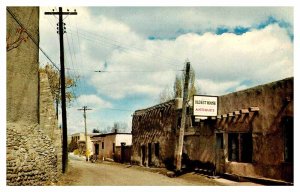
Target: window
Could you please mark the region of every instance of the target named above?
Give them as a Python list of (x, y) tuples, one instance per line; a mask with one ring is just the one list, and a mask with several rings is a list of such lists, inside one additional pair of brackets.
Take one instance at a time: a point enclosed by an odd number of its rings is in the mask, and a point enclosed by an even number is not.
[(102, 142), (102, 149), (104, 149), (104, 142)]
[(252, 162), (252, 148), (253, 150), (252, 141), (252, 134), (250, 133), (228, 133), (228, 159), (229, 161), (244, 162)]
[(158, 157), (159, 157), (159, 143), (155, 143), (155, 156)]
[(293, 117), (284, 117), (282, 120), (283, 125), (284, 137), (284, 158), (285, 162), (293, 162), (293, 135), (294, 137), (293, 130)]
[(224, 146), (223, 141), (223, 133), (216, 133), (216, 145), (217, 149), (223, 149)]
[(115, 153), (115, 143), (113, 143), (113, 153)]

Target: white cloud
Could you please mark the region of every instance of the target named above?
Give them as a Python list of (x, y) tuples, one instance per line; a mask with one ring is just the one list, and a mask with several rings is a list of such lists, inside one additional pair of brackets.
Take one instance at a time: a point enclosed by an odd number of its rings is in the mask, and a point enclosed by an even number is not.
[(109, 102), (105, 101), (97, 96), (95, 95), (80, 95), (77, 99), (78, 103), (83, 106), (84, 105), (102, 108), (112, 107), (112, 104)]
[[(205, 32), (205, 28), (214, 28), (220, 26), (234, 27), (239, 26), (254, 26), (266, 20), (270, 15), (293, 23), (291, 8), (246, 8), (234, 9), (230, 8), (172, 9), (140, 9), (130, 13), (131, 8), (125, 9), (119, 13), (104, 12), (105, 8), (100, 9), (98, 14), (91, 15), (89, 8), (76, 8), (80, 16), (69, 16), (65, 19), (69, 33), (65, 34), (66, 67), (78, 69), (74, 73), (80, 75), (85, 84), (94, 87), (93, 94), (88, 94), (83, 88), (77, 101), (80, 105), (70, 111), (71, 126), (80, 129), (83, 119), (77, 108), (85, 105), (92, 106), (111, 107), (113, 102), (132, 96), (148, 97), (153, 101), (166, 86), (172, 86), (176, 75), (180, 75), (186, 58), (190, 60), (196, 74), (196, 80), (202, 94), (222, 95), (230, 91), (239, 90), (256, 85), (281, 79), (286, 77), (293, 76), (294, 67), (293, 62), (293, 43), (290, 39), (287, 29), (281, 27), (277, 24), (271, 24), (262, 29), (253, 29), (241, 35), (226, 33), (219, 35), (209, 32)], [(51, 16), (41, 16), (41, 45), (55, 62), (59, 63), (58, 42), (56, 31), (49, 23), (56, 24), (57, 20)], [(90, 111), (90, 127), (98, 127), (100, 119), (96, 111)], [(147, 35), (161, 36), (162, 38), (176, 33), (176, 39), (149, 40)], [(70, 64), (69, 45), (75, 53), (74, 63)], [(175, 31), (181, 28), (185, 28), (192, 32), (180, 35)], [(106, 70), (111, 72), (94, 73), (94, 70)], [(204, 33), (198, 34), (192, 31), (204, 31)], [(102, 100), (108, 98), (110, 102)], [(162, 13), (167, 17), (161, 17)], [(149, 104), (144, 102), (140, 105)], [(108, 68), (104, 68), (106, 63)], [(79, 39), (77, 36), (78, 28)]]
[(293, 7), (128, 7), (123, 7), (113, 8), (101, 7), (92, 9), (93, 15), (105, 15), (108, 17), (121, 21), (135, 30), (144, 37), (155, 36), (166, 38), (178, 35), (178, 30), (189, 31), (193, 31), (202, 32), (214, 29), (220, 26), (224, 26), (232, 28), (239, 26), (250, 27), (255, 26), (259, 23), (266, 21), (271, 16), (276, 18), (293, 24)]
[(208, 79), (200, 79), (196, 81), (200, 87), (200, 94), (214, 95), (218, 95), (216, 96), (223, 94), (227, 92), (227, 90), (231, 88), (239, 85), (239, 82), (237, 81), (232, 81), (216, 82), (212, 80)]
[[(180, 36), (174, 40), (160, 40), (154, 41), (144, 40), (139, 43), (144, 45), (144, 55), (138, 56), (139, 51), (116, 52), (110, 57), (108, 70), (115, 71), (148, 70), (156, 70), (179, 69), (183, 68), (183, 63), (177, 62), (188, 57), (195, 71), (197, 79), (207, 79), (211, 82), (216, 82), (215, 86), (228, 82), (241, 82), (246, 80), (250, 80), (255, 84), (273, 81), (293, 75), (293, 44), (290, 40), (286, 30), (275, 24), (260, 30), (253, 30), (238, 36), (229, 32), (222, 35), (207, 33), (200, 35), (193, 33), (185, 34)], [(90, 84), (96, 87), (99, 93), (104, 93), (113, 98), (121, 98), (134, 93), (142, 93), (154, 97), (167, 85), (172, 85), (176, 72), (158, 72), (154, 73), (106, 73), (94, 74), (90, 76)], [(209, 92), (208, 87), (200, 83), (200, 89), (205, 92)], [(173, 58), (174, 64), (181, 65), (180, 67), (170, 64), (168, 58)], [(223, 92), (217, 91), (217, 93), (222, 94), (226, 89), (221, 88)], [(114, 79), (114, 83), (104, 84), (110, 82)], [(161, 55), (161, 57), (156, 57), (156, 55)]]

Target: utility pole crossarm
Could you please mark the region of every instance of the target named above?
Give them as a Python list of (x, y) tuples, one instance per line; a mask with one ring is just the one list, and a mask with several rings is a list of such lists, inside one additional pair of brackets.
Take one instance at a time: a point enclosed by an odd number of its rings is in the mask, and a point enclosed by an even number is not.
[(60, 14), (65, 15), (77, 15), (77, 14), (76, 10), (75, 12), (45, 12), (45, 15), (58, 15)]

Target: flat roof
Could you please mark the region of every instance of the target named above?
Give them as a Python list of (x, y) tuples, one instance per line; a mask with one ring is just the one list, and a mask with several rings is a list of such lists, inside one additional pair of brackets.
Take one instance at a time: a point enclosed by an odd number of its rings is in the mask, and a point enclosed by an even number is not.
[(112, 132), (114, 133), (109, 133), (97, 135), (91, 136), (92, 138), (97, 137), (104, 137), (110, 135), (115, 135), (119, 134), (128, 135), (133, 135), (130, 133), (118, 133)]

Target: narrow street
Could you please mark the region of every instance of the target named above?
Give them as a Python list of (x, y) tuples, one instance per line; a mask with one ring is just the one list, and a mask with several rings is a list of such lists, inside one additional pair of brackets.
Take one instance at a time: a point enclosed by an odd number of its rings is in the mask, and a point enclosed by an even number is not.
[(69, 169), (67, 173), (61, 177), (61, 180), (56, 184), (62, 186), (213, 186), (252, 185), (258, 185), (253, 183), (247, 182), (237, 182), (219, 178), (217, 179), (213, 179), (205, 177), (205, 176), (193, 173), (188, 173), (175, 178), (170, 178), (165, 175), (161, 174), (155, 169), (146, 168), (138, 166), (133, 166), (111, 162), (107, 162), (96, 163), (86, 162), (84, 157), (80, 157), (69, 154)]
[(170, 178), (164, 175), (146, 170), (146, 168), (142, 168), (138, 166), (131, 166), (112, 162), (96, 163), (87, 162), (82, 158), (69, 154), (69, 170), (66, 175), (62, 176), (62, 180), (57, 185), (67, 185), (90, 186), (181, 186), (204, 185), (220, 185), (220, 183), (216, 182), (212, 179), (207, 178), (203, 176), (198, 175), (188, 176), (187, 174), (180, 177), (174, 178)]

